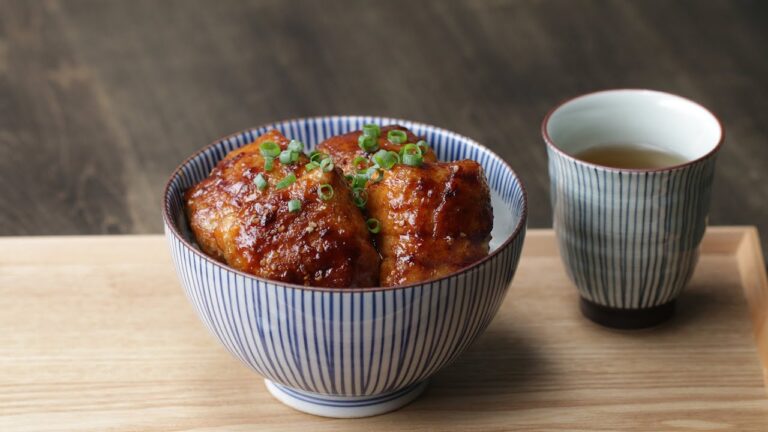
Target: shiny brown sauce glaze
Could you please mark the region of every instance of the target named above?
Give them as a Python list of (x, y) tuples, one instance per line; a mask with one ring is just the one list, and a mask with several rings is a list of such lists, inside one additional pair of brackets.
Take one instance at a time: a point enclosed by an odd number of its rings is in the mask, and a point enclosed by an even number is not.
[[(367, 216), (380, 220), (381, 230), (375, 238), (377, 248), (383, 259), (380, 274), (380, 285), (385, 286), (402, 285), (445, 276), (475, 262), (488, 254), (493, 218), (489, 189), (481, 166), (475, 161), (438, 162), (435, 153), (430, 149), (425, 155), (422, 167), (411, 167), (399, 164), (389, 171), (385, 171), (381, 183), (367, 183), (368, 199), (365, 211)], [(356, 131), (330, 138), (319, 145), (318, 149), (329, 154), (347, 174), (354, 174), (353, 160), (359, 156), (370, 156), (358, 146), (358, 138), (362, 132)], [(410, 144), (422, 139), (401, 125), (382, 127), (378, 142), (380, 148), (398, 152), (404, 144), (391, 144), (386, 138), (388, 130), (398, 129), (406, 132)]]
[(369, 186), (368, 213), (380, 221), (381, 229), (376, 238), (379, 251), (383, 258), (380, 275), (380, 283), (384, 286), (401, 285), (445, 276), (471, 264), (487, 255), (493, 221), (490, 193), (481, 166), (475, 161), (464, 160), (444, 163), (424, 163), (420, 168), (399, 165), (387, 172), (381, 182)]
[[(353, 203), (350, 190), (338, 169), (327, 172), (317, 169), (308, 172), (305, 168), (308, 159), (302, 154), (296, 164), (285, 165), (275, 161), (273, 169), (267, 173), (264, 169), (264, 159), (259, 150), (260, 144), (271, 139), (285, 150), (289, 141), (276, 131), (271, 131), (250, 144), (230, 153), (218, 164), (209, 177), (187, 191), (185, 198), (187, 213), (191, 228), (202, 250), (236, 269), (265, 278), (291, 283), (324, 287), (374, 286), (378, 284), (380, 258), (373, 246), (363, 216)], [(333, 197), (326, 202), (319, 198), (318, 187), (323, 184), (330, 184), (334, 191)], [(274, 184), (292, 173), (296, 176), (297, 181), (285, 189), (277, 190)], [(253, 181), (261, 173), (269, 183), (269, 187), (261, 192)], [(290, 212), (286, 204), (293, 199), (301, 201), (301, 211)]]
[[(187, 212), (192, 230), (204, 252), (240, 270), (266, 278), (305, 285), (333, 287), (397, 286), (445, 276), (470, 265), (488, 254), (493, 218), (489, 189), (481, 166), (475, 161), (438, 162), (431, 148), (423, 156), (424, 162), (419, 168), (399, 164), (384, 173), (382, 181), (367, 183), (368, 202), (362, 212), (353, 204), (351, 191), (341, 172), (354, 173), (353, 161), (358, 156), (371, 157), (358, 146), (359, 131), (332, 137), (317, 147), (332, 157), (338, 169), (327, 173), (317, 169), (307, 172), (304, 166), (310, 161), (302, 154), (297, 164), (285, 165), (275, 162), (272, 172), (264, 172), (264, 159), (258, 149), (262, 142), (272, 140), (285, 150), (289, 141), (274, 130), (250, 144), (227, 155), (204, 181), (189, 190), (186, 195)], [(420, 138), (402, 126), (382, 127), (378, 147), (398, 152), (404, 144), (393, 144), (386, 139), (387, 131), (395, 129), (406, 131), (408, 142), (417, 142)], [(332, 184), (335, 196), (326, 203), (318, 198), (317, 187), (322, 184)], [(274, 190), (274, 184), (291, 172), (298, 180), (285, 190)], [(380, 232), (372, 239), (364, 223), (369, 216), (380, 221)], [(253, 183), (259, 173), (268, 178), (271, 187), (262, 192)], [(301, 212), (289, 212), (285, 204), (293, 198), (302, 203)]]

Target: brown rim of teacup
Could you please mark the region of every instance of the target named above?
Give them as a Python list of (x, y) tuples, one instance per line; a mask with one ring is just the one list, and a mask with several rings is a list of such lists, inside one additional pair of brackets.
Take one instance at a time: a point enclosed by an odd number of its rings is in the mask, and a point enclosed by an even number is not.
[[(610, 171), (621, 172), (642, 173), (667, 172), (682, 169), (708, 159), (716, 154), (720, 149), (724, 141), (725, 135), (725, 130), (721, 121), (714, 113), (702, 105), (690, 99), (671, 93), (656, 90), (640, 88), (619, 88), (613, 89), (601, 90), (583, 94), (563, 100), (554, 106), (546, 115), (541, 124), (541, 133), (546, 144), (552, 149), (561, 155), (569, 159), (585, 165)], [(651, 168), (647, 169), (637, 168), (630, 169), (626, 168), (618, 168), (585, 161), (574, 156), (566, 152), (557, 146), (548, 134), (547, 127), (549, 121), (552, 115), (563, 106), (573, 101), (603, 93), (615, 93), (618, 92), (643, 92), (654, 93), (681, 99), (691, 103), (700, 108), (713, 117), (717, 123), (719, 128), (720, 134), (719, 140), (712, 150), (700, 157), (681, 164), (660, 168)]]
[[(213, 264), (245, 277), (254, 279), (264, 283), (298, 289), (327, 292), (350, 293), (387, 291), (405, 289), (446, 280), (479, 267), (509, 247), (525, 228), (527, 220), (528, 206), (527, 192), (520, 178), (507, 162), (493, 151), (476, 141), (458, 133), (436, 126), (409, 120), (392, 118), (380, 116), (356, 115), (332, 115), (326, 116), (300, 117), (273, 122), (242, 130), (225, 136), (216, 140), (200, 149), (187, 158), (174, 169), (163, 190), (162, 201), (162, 216), (164, 224), (170, 229), (171, 234), (184, 244), (187, 248), (200, 257)], [(274, 280), (261, 277), (235, 269), (225, 263), (215, 260), (190, 243), (178, 230), (175, 224), (170, 217), (170, 207), (168, 199), (169, 189), (172, 181), (183, 174), (182, 168), (202, 153), (223, 141), (239, 135), (246, 131), (298, 121), (316, 121), (336, 118), (376, 118), (383, 122), (390, 122), (394, 124), (401, 122), (409, 123), (414, 127), (431, 128), (450, 134), (488, 151), (493, 156), (497, 158), (512, 174), (517, 180), (523, 195), (523, 206), (520, 218), (514, 230), (498, 248), (481, 259), (473, 263), (447, 275), (410, 284), (386, 287), (382, 286), (368, 287), (347, 287), (341, 288), (308, 286)]]

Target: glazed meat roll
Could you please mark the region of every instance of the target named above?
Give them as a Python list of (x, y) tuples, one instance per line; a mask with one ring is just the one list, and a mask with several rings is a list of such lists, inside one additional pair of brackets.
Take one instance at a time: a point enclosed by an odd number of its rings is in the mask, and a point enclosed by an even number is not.
[(380, 258), (374, 247), (363, 215), (353, 203), (350, 189), (338, 169), (307, 168), (308, 158), (301, 152), (287, 152), (294, 157), (285, 164), (274, 159), (271, 169), (266, 169), (262, 143), (273, 142), (268, 147), (274, 151), (287, 151), (290, 141), (276, 131), (270, 131), (252, 143), (230, 153), (215, 167), (210, 176), (186, 192), (185, 203), (191, 229), (203, 251), (237, 269), (260, 277), (291, 283), (324, 287), (374, 286), (378, 284)]
[[(402, 285), (445, 276), (473, 263), (487, 255), (493, 221), (490, 193), (481, 165), (474, 161), (438, 162), (432, 148), (419, 146), (421, 153), (421, 164), (413, 167), (399, 162), (388, 170), (382, 170), (382, 180), (366, 182), (367, 202), (364, 208), (367, 217), (379, 220), (379, 231), (375, 237), (377, 249), (382, 257), (380, 280), (382, 286)], [(320, 144), (318, 149), (329, 154), (347, 175), (357, 175), (359, 169), (354, 162), (356, 158), (370, 158), (373, 151), (385, 150), (399, 152), (408, 143), (416, 143), (422, 139), (402, 126), (383, 127), (372, 151), (366, 151), (360, 141), (363, 130), (333, 137)], [(392, 130), (402, 131), (393, 144), (389, 137)]]
[(481, 166), (473, 160), (463, 160), (455, 162), (435, 163), (426, 162), (419, 167), (399, 165), (386, 172), (382, 181), (369, 185), (367, 209), (369, 214), (380, 222), (380, 231), (375, 239), (382, 258), (380, 282), (383, 286), (403, 285), (440, 277), (454, 272), (479, 260), (488, 254), (493, 220), (489, 189)]

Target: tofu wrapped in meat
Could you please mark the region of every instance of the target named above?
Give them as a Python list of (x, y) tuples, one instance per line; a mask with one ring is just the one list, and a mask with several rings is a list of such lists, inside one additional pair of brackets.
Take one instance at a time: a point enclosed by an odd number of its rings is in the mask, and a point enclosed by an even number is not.
[(288, 149), (289, 140), (276, 131), (270, 131), (252, 143), (230, 153), (215, 167), (210, 176), (186, 192), (185, 203), (191, 229), (203, 251), (237, 269), (260, 277), (291, 283), (324, 287), (374, 286), (378, 284), (380, 258), (373, 245), (363, 216), (353, 202), (350, 189), (339, 170), (307, 169), (308, 159), (302, 152), (295, 152), (294, 160), (284, 164), (274, 159), (271, 169), (265, 169), (266, 158), (262, 153), (262, 144), (272, 141), (279, 152)]
[(369, 185), (367, 208), (369, 215), (380, 222), (380, 231), (375, 238), (382, 257), (380, 285), (389, 286), (408, 284), (448, 275), (481, 259), (488, 254), (493, 218), (489, 189), (481, 166), (475, 161), (463, 160), (454, 162), (425, 163), (417, 167), (399, 164), (386, 172), (382, 181)]
[[(478, 261), (488, 254), (493, 218), (490, 193), (482, 167), (475, 161), (438, 162), (434, 152), (428, 147), (419, 147), (420, 163), (415, 166), (399, 163), (386, 170), (381, 170), (382, 180), (366, 182), (367, 203), (365, 209), (366, 215), (379, 221), (379, 231), (375, 238), (378, 251), (382, 257), (380, 280), (382, 286), (402, 285), (445, 276)], [(371, 151), (365, 151), (359, 142), (364, 131), (357, 131), (330, 138), (319, 145), (318, 149), (329, 154), (348, 175), (356, 175), (359, 171), (354, 162), (356, 158), (371, 158)], [(382, 127), (375, 148), (401, 153), (404, 146), (422, 140), (410, 131), (400, 126)], [(391, 130), (402, 131), (395, 144), (389, 138)]]

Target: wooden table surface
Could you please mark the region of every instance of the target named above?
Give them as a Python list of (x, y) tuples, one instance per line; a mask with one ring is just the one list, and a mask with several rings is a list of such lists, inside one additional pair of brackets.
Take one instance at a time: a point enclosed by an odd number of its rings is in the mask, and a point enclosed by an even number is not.
[(632, 332), (609, 331), (586, 320), (578, 311), (577, 292), (565, 275), (552, 230), (530, 230), (514, 282), (490, 328), (456, 362), (435, 375), (425, 394), (404, 409), (383, 416), (354, 420), (327, 419), (299, 413), (279, 403), (267, 393), (261, 378), (236, 360), (206, 330), (185, 297), (173, 269), (165, 240), (160, 236), (22, 237), (0, 239), (0, 296), (4, 299), (0, 322), (0, 432), (201, 431), (437, 431), (706, 431), (765, 432), (768, 425), (768, 402), (755, 334), (759, 337), (763, 361), (768, 361), (767, 319), (768, 288), (752, 228), (715, 228), (709, 229), (702, 245), (702, 262), (679, 302), (675, 318), (656, 328)]
[(540, 121), (548, 109), (561, 99), (602, 88), (645, 87), (677, 93), (702, 103), (720, 116), (728, 133), (717, 171), (711, 216), (711, 224), (756, 224), (768, 236), (768, 1), (549, 1), (497, 0), (360, 2), (356, 1), (100, 1), (0, 1), (0, 11), (0, 235), (33, 235), (161, 232), (160, 192), (170, 171), (190, 153), (222, 135), (262, 123), (299, 116), (363, 113), (397, 116), (435, 124), (478, 139), (508, 160), (521, 176), (530, 194), (530, 227), (551, 227), (545, 150), (539, 134)]

